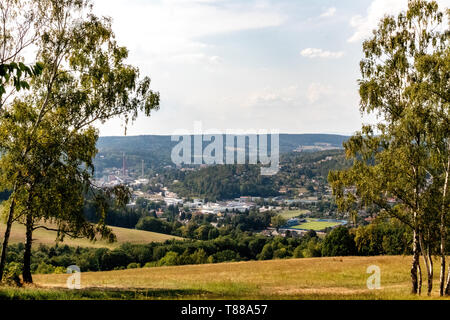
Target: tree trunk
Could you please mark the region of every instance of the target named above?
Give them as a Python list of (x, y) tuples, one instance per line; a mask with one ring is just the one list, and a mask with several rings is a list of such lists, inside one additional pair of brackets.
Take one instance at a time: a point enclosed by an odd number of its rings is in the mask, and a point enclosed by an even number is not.
[(427, 273), (427, 295), (430, 296), (432, 291), (433, 283), (433, 262), (430, 249), (428, 245), (426, 247), (425, 245), (422, 234), (421, 233), (419, 237), (420, 241), (420, 244), (421, 250)]
[(445, 294), (446, 296), (450, 296), (450, 265), (449, 263), (449, 268), (448, 268), (449, 270), (447, 272), (447, 279), (446, 283)]
[(450, 267), (449, 270), (449, 277), (447, 281), (447, 289), (445, 286), (446, 259), (446, 244), (447, 236), (446, 215), (446, 200), (448, 184), (450, 167), (450, 158), (447, 163), (447, 167), (443, 191), (443, 200), (441, 212), (440, 217), (440, 253), (441, 257), (440, 274), (440, 286), (439, 290), (441, 295), (439, 296), (450, 295)]
[(446, 259), (445, 254), (446, 253), (442, 254), (442, 248), (441, 251), (441, 255), (440, 274), (440, 286), (439, 290), (440, 292), (440, 296), (444, 296), (445, 292), (445, 277)]
[(6, 257), (10, 234), (13, 221), (14, 210), (15, 206), (15, 198), (13, 197), (10, 205), (6, 227), (2, 249), (0, 261), (0, 282), (2, 281), (5, 267), (6, 265)]
[(412, 286), (411, 293), (414, 294), (420, 294), (421, 289), (421, 285), (422, 279), (421, 281), (420, 260), (419, 262), (420, 256), (420, 252), (419, 235), (417, 230), (418, 229), (414, 230), (413, 243), (413, 259), (411, 267), (411, 276)]
[(434, 266), (432, 257), (431, 252), (432, 251), (428, 250), (428, 254), (426, 259), (428, 260), (428, 268), (429, 268), (427, 273), (428, 277), (428, 288), (427, 295), (430, 296), (431, 296), (433, 285), (434, 269), (433, 271)]
[(23, 270), (22, 274), (24, 283), (31, 283), (33, 282), (32, 278), (31, 269), (31, 254), (32, 244), (33, 222), (33, 218), (31, 214), (27, 214), (26, 223), (26, 240), (24, 254), (24, 261)]
[(420, 295), (421, 295), (422, 285), (422, 274), (420, 262), (419, 260), (417, 264), (418, 280), (418, 287), (417, 294)]

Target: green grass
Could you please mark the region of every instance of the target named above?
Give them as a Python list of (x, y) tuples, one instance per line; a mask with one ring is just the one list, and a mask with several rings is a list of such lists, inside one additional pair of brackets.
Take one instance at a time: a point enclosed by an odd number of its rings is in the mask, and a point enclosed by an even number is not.
[(309, 211), (307, 210), (285, 210), (281, 212), (280, 211), (279, 215), (286, 219), (289, 219), (297, 217), (303, 214), (309, 213)]
[[(148, 299), (228, 299), (232, 300), (245, 299), (359, 299), (439, 299), (437, 292), (438, 280), (435, 276), (434, 290), (431, 297), (424, 295), (420, 297), (410, 295), (410, 277), (409, 272), (411, 257), (393, 256), (381, 256), (377, 257), (340, 257), (293, 259), (197, 265), (133, 269), (117, 271), (81, 273), (82, 290), (66, 290), (65, 285), (68, 275), (62, 274), (34, 275), (34, 280), (38, 287), (22, 289), (0, 288), (0, 298), (7, 299)], [(365, 284), (369, 276), (366, 271), (370, 265), (378, 265), (381, 270), (381, 290), (369, 290)], [(438, 274), (439, 262), (435, 262), (435, 274)]]
[[(111, 227), (114, 233), (117, 237), (117, 242), (113, 243), (109, 243), (103, 240), (99, 240), (92, 242), (86, 239), (72, 239), (67, 236), (62, 244), (66, 244), (70, 246), (91, 247), (97, 248), (104, 247), (113, 249), (126, 242), (133, 243), (163, 242), (169, 239), (183, 239), (178, 237), (152, 232), (116, 227)], [(33, 234), (34, 244), (40, 244), (53, 245), (57, 243), (55, 241), (56, 237), (56, 232), (42, 229), (38, 229)], [(14, 243), (25, 242), (25, 226), (18, 224), (14, 224), (11, 231), (10, 239), (10, 243)], [(0, 223), (0, 235), (4, 235), (5, 223)]]
[(330, 227), (334, 227), (340, 225), (340, 223), (334, 222), (318, 221), (318, 219), (307, 218), (307, 222), (306, 222), (296, 226), (292, 227), (294, 229), (309, 230), (320, 231)]

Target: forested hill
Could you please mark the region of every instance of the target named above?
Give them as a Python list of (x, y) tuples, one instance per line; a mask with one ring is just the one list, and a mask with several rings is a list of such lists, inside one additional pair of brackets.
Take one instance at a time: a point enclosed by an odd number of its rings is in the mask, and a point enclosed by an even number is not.
[[(119, 150), (125, 152), (134, 152), (140, 150), (160, 151), (165, 150), (170, 153), (171, 148), (177, 144), (177, 142), (171, 142), (171, 136), (155, 135), (142, 135), (140, 136), (104, 136), (100, 137), (97, 145), (100, 151), (114, 151)], [(348, 136), (325, 134), (280, 134), (280, 152), (284, 153), (292, 151), (300, 146), (311, 146), (323, 144), (329, 144), (335, 147), (342, 147), (342, 143), (348, 139)]]
[[(151, 135), (143, 135), (141, 136), (107, 137), (100, 137), (97, 146), (99, 153), (95, 162), (97, 169), (122, 166), (122, 153), (126, 154), (128, 166), (137, 166), (141, 164), (141, 160), (145, 160), (147, 168), (155, 168), (173, 164), (170, 158), (172, 148), (178, 143), (171, 141), (171, 136)], [(342, 148), (342, 143), (350, 137), (340, 135), (322, 134), (280, 134), (280, 153), (288, 153), (300, 147), (307, 147), (304, 149), (314, 151), (323, 150), (323, 148)], [(205, 147), (209, 142), (204, 142)]]

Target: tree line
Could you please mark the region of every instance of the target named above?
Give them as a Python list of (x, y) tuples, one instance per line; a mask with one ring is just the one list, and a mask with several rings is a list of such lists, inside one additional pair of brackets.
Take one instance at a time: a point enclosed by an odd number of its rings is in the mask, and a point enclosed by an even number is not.
[[(408, 229), (398, 222), (388, 221), (380, 221), (374, 224), (351, 229), (344, 227), (339, 227), (333, 230), (323, 239), (319, 238), (314, 231), (309, 231), (304, 237), (267, 237), (250, 232), (244, 232), (237, 230), (219, 235), (213, 239), (205, 240), (168, 240), (163, 243), (135, 244), (126, 243), (113, 250), (105, 248), (90, 248), (72, 247), (60, 244), (55, 246), (41, 245), (33, 249), (31, 263), (31, 272), (36, 273), (64, 273), (67, 266), (75, 264), (80, 267), (82, 272), (116, 270), (131, 268), (227, 262), (240, 261), (338, 256), (394, 255), (412, 254), (412, 247)], [(9, 246), (7, 271), (11, 282), (23, 263), (24, 244), (19, 243)]]

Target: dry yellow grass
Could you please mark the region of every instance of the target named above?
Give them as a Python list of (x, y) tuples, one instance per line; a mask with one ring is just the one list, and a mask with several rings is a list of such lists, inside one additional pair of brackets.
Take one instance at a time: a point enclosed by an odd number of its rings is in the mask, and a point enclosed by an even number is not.
[[(409, 294), (410, 286), (409, 269), (411, 257), (391, 256), (381, 256), (379, 257), (344, 257), (278, 260), (167, 267), (124, 270), (120, 271), (82, 273), (81, 280), (83, 288), (134, 290), (146, 290), (162, 292), (179, 291), (190, 292), (185, 296), (181, 295), (180, 298), (207, 299), (407, 299), (416, 298)], [(35, 275), (34, 280), (39, 286), (51, 288), (64, 287), (68, 275)], [(381, 268), (381, 290), (367, 290), (366, 280), (370, 275), (366, 273), (367, 267), (375, 264)], [(435, 288), (432, 298), (438, 298)]]
[[(106, 241), (100, 240), (93, 242), (86, 239), (72, 239), (67, 236), (62, 244), (66, 244), (70, 246), (90, 247), (94, 247), (98, 248), (101, 247), (114, 248), (125, 242), (136, 243), (163, 242), (169, 239), (183, 239), (178, 237), (157, 233), (138, 230), (115, 227), (111, 227), (114, 233), (117, 237), (117, 242), (113, 243), (109, 243)], [(56, 237), (56, 232), (42, 229), (38, 229), (33, 234), (34, 244), (42, 244), (53, 245), (57, 243), (55, 241)], [(14, 243), (25, 242), (25, 227), (20, 224), (14, 224), (12, 228), (10, 239), (10, 243)], [(5, 227), (5, 223), (0, 223), (0, 237), (2, 237), (4, 233)]]

